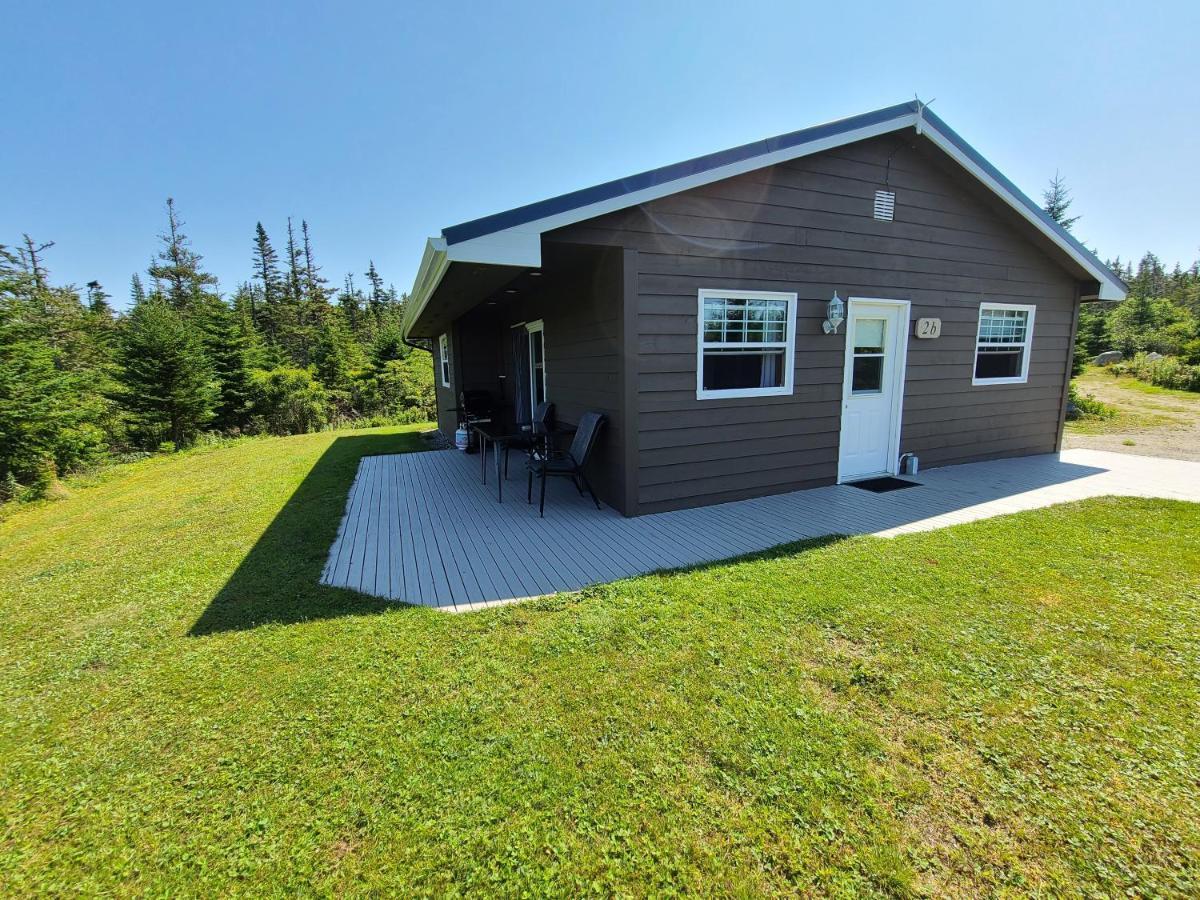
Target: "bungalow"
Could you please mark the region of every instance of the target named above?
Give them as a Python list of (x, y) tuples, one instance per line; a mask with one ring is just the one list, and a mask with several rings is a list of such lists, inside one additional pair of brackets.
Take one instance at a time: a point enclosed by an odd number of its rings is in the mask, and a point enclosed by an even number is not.
[(431, 341), (441, 431), (453, 434), (459, 392), (480, 389), (519, 413), (548, 398), (565, 422), (594, 409), (608, 420), (589, 470), (599, 497), (628, 517), (893, 474), (908, 453), (927, 467), (1059, 450), (1080, 302), (1123, 299), (1126, 285), (918, 100), (682, 162), (446, 228), (428, 242), (405, 315), (405, 337)]

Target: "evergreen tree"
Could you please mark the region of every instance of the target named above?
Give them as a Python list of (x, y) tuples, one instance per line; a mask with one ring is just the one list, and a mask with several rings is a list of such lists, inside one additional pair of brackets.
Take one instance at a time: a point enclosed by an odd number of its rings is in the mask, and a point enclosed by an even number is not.
[(121, 366), (119, 399), (130, 414), (144, 446), (152, 447), (164, 440), (171, 440), (176, 447), (186, 446), (212, 418), (219, 392), (199, 337), (189, 322), (164, 298), (153, 295), (131, 311), (127, 319), (119, 352)]
[(1080, 313), (1077, 331), (1075, 355), (1077, 360), (1085, 360), (1095, 356), (1109, 349), (1105, 314), (1093, 303), (1080, 304)]
[(371, 358), (373, 367), (378, 371), (385, 367), (387, 363), (401, 359), (408, 355), (409, 347), (404, 344), (399, 327), (392, 325), (383, 329), (377, 337), (372, 348)]
[(326, 389), (334, 420), (342, 420), (353, 417), (355, 413), (356, 375), (365, 365), (362, 351), (346, 323), (341, 310), (331, 310), (318, 330), (313, 347), (313, 362), (318, 379)]
[(113, 312), (111, 306), (108, 302), (110, 295), (105, 292), (98, 281), (93, 280), (87, 283), (87, 299), (89, 310), (93, 313), (111, 318)]
[(278, 339), (278, 312), (284, 290), (284, 282), (278, 267), (278, 257), (261, 222), (257, 222), (253, 255), (254, 277), (259, 283), (259, 294), (262, 299), (261, 308), (251, 309), (256, 323), (262, 326), (271, 340)]
[(1136, 273), (1130, 278), (1126, 279), (1129, 285), (1131, 295), (1146, 298), (1162, 297), (1166, 294), (1167, 277), (1163, 266), (1159, 258), (1154, 253), (1147, 251), (1139, 262)]
[(383, 317), (383, 312), (387, 305), (388, 295), (383, 283), (383, 279), (378, 273), (372, 260), (366, 273), (367, 278), (370, 285), (370, 291), (367, 297), (368, 307), (371, 313), (375, 326), (379, 325)]
[(42, 264), (14, 255), (0, 244), (0, 500), (11, 499), (17, 484), (36, 496), (45, 491), (57, 473), (95, 461), (103, 452), (106, 437), (97, 423), (104, 411), (88, 391), (88, 374), (75, 367), (68, 367), (48, 338), (46, 313), (38, 297), (51, 293)]
[(348, 273), (345, 277), (343, 288), (339, 295), (338, 302), (343, 314), (347, 325), (356, 337), (360, 336), (362, 329), (362, 317), (363, 299), (362, 294), (355, 285), (352, 274)]
[(246, 427), (249, 416), (251, 376), (249, 361), (250, 338), (238, 313), (216, 297), (204, 306), (200, 318), (202, 343), (218, 386), (218, 390), (212, 423), (213, 427), (225, 433), (239, 431)]
[(316, 265), (307, 221), (302, 220), (302, 250), (304, 262), (304, 292), (308, 302), (320, 311), (317, 315), (323, 319), (325, 310), (329, 301), (329, 292), (326, 279), (320, 275), (320, 266)]
[(1073, 201), (1065, 181), (1057, 171), (1051, 182), (1048, 189), (1043, 192), (1044, 209), (1053, 220), (1069, 231), (1080, 216), (1069, 217), (1067, 213)]
[(139, 275), (135, 271), (131, 278), (130, 294), (131, 306), (136, 306), (146, 300), (146, 292)]
[(291, 302), (300, 305), (303, 301), (303, 278), (304, 264), (303, 253), (296, 242), (291, 216), (287, 220), (287, 248), (288, 268), (286, 282), (286, 291)]
[(216, 277), (203, 271), (200, 265), (202, 257), (189, 248), (190, 242), (181, 229), (184, 223), (177, 213), (173, 198), (167, 197), (168, 230), (158, 236), (163, 246), (149, 267), (149, 273), (156, 285), (162, 285), (167, 299), (176, 310), (183, 310), (200, 301), (206, 288), (217, 285)]
[(24, 245), (18, 252), (18, 257), (21, 267), (29, 277), (27, 289), (32, 295), (47, 290), (47, 280), (48, 274), (41, 262), (41, 254), (55, 245), (53, 241), (37, 244), (27, 233), (22, 235)]

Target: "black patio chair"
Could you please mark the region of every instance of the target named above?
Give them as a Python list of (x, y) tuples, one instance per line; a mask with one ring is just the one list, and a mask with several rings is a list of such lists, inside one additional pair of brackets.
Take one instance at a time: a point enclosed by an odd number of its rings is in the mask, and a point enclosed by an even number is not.
[(549, 441), (554, 431), (554, 404), (548, 401), (544, 401), (536, 405), (530, 422), (518, 423), (518, 428), (522, 429), (518, 436), (511, 437), (504, 442), (504, 477), (508, 478), (508, 455), (510, 450), (518, 450), (524, 452), (529, 458), (539, 453), (544, 455)]
[(548, 447), (545, 455), (531, 455), (527, 464), (528, 472), (527, 503), (532, 503), (532, 486), (535, 475), (541, 479), (539, 516), (544, 518), (544, 509), (547, 478), (554, 476), (563, 476), (571, 478), (582, 497), (584, 486), (599, 510), (600, 504), (584, 472), (585, 467), (604, 423), (606, 418), (600, 413), (588, 412), (581, 416), (570, 448), (564, 452), (556, 452)]

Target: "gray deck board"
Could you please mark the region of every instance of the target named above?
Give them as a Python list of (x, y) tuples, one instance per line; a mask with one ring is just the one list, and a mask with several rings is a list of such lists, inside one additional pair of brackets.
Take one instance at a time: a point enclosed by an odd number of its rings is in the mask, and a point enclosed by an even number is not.
[(848, 486), (833, 486), (627, 519), (607, 507), (599, 510), (564, 478), (548, 483), (546, 517), (538, 518), (536, 504), (526, 504), (524, 469), (505, 480), (503, 503), (497, 502), (494, 470), (489, 466), (487, 486), (481, 484), (479, 458), (450, 450), (363, 458), (349, 493), (344, 515), (321, 576), (321, 583), (445, 610), (466, 611), (665, 569), (694, 566), (822, 535), (867, 533), (887, 537), (1105, 494), (1166, 497), (1200, 502), (1200, 464), (1086, 450), (934, 469), (914, 477), (921, 487), (877, 495)]

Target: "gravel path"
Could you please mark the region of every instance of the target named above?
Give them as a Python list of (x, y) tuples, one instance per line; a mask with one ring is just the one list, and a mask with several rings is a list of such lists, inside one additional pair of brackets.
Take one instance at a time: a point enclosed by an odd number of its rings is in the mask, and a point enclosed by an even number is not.
[(1063, 447), (1095, 449), (1174, 459), (1200, 461), (1200, 394), (1188, 395), (1181, 392), (1149, 392), (1142, 390), (1130, 379), (1113, 377), (1103, 370), (1090, 369), (1076, 381), (1080, 395), (1091, 395), (1118, 410), (1115, 419), (1068, 422)]

